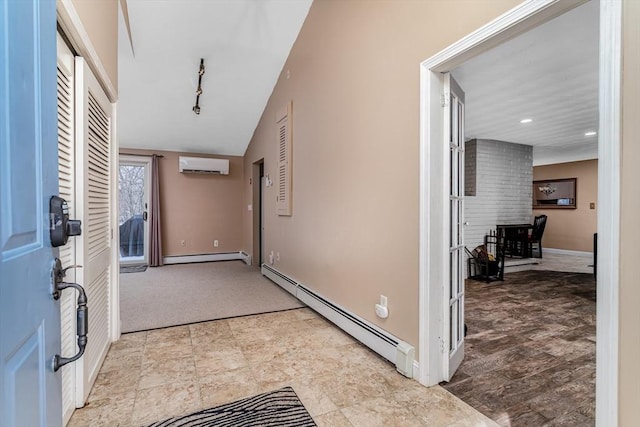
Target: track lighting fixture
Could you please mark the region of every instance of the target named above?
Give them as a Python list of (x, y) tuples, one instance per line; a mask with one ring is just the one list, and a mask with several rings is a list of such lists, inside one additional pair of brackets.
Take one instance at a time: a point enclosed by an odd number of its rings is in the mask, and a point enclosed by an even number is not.
[(196, 115), (199, 115), (201, 110), (199, 104), (199, 98), (201, 94), (202, 96), (203, 91), (201, 87), (202, 80), (202, 76), (205, 74), (204, 60), (205, 59), (201, 58), (200, 65), (198, 72), (198, 86), (196, 92), (196, 101), (193, 110)]

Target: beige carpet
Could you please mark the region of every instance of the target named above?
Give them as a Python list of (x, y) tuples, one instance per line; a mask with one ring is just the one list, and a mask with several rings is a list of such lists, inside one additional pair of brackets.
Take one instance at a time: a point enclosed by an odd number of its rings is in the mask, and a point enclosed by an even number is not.
[(261, 275), (259, 269), (248, 266), (241, 261), (226, 261), (205, 263), (170, 265), (161, 267), (149, 268), (144, 272), (120, 274), (120, 308), (123, 333), (239, 316), (292, 309), (305, 306), (301, 302), (272, 282)]

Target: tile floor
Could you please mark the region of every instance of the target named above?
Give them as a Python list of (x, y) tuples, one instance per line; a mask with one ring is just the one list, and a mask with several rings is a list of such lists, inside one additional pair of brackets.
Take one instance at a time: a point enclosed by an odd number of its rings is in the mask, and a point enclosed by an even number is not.
[(456, 375), (443, 387), (504, 426), (567, 426), (585, 427), (594, 425), (595, 397), (595, 329), (596, 311), (595, 300), (596, 288), (592, 274), (530, 270), (505, 275), (505, 281), (488, 284), (471, 280), (466, 281), (466, 323), (468, 327), (465, 348), (465, 358)]
[(292, 386), (318, 426), (435, 426), (495, 426), (495, 423), (440, 387), (425, 388), (397, 373), (394, 367), (307, 308), (222, 320), (123, 335), (121, 340), (112, 345), (85, 407), (77, 410), (68, 426), (141, 426), (173, 416), (189, 413), (288, 385)]

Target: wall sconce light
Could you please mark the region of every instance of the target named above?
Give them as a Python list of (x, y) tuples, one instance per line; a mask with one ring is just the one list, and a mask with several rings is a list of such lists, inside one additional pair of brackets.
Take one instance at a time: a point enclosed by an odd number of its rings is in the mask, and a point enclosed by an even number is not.
[(199, 78), (198, 79), (198, 86), (196, 92), (196, 101), (194, 106), (192, 110), (193, 110), (196, 115), (199, 115), (201, 110), (199, 104), (199, 98), (201, 94), (202, 96), (203, 91), (201, 87), (202, 80), (202, 76), (205, 74), (204, 60), (205, 59), (201, 58), (200, 65), (198, 73)]

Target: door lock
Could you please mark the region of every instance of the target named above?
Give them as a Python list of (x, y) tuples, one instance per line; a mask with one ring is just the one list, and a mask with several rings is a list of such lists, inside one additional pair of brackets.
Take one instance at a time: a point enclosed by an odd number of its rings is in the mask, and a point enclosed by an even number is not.
[(73, 265), (63, 269), (60, 259), (56, 258), (54, 266), (52, 270), (53, 292), (52, 293), (55, 300), (59, 300), (61, 291), (68, 288), (75, 288), (78, 292), (76, 315), (77, 337), (78, 351), (75, 355), (69, 358), (62, 357), (61, 355), (55, 355), (53, 361), (53, 367), (54, 371), (58, 371), (63, 366), (79, 359), (84, 353), (88, 340), (87, 336), (88, 330), (88, 309), (87, 305), (88, 301), (84, 288), (80, 285), (76, 283), (63, 282), (67, 270), (71, 268), (79, 268), (79, 265)]
[(62, 246), (66, 244), (69, 236), (77, 236), (81, 235), (81, 220), (69, 220), (69, 210), (66, 200), (57, 196), (52, 196), (50, 200), (50, 235), (51, 245), (54, 247)]

